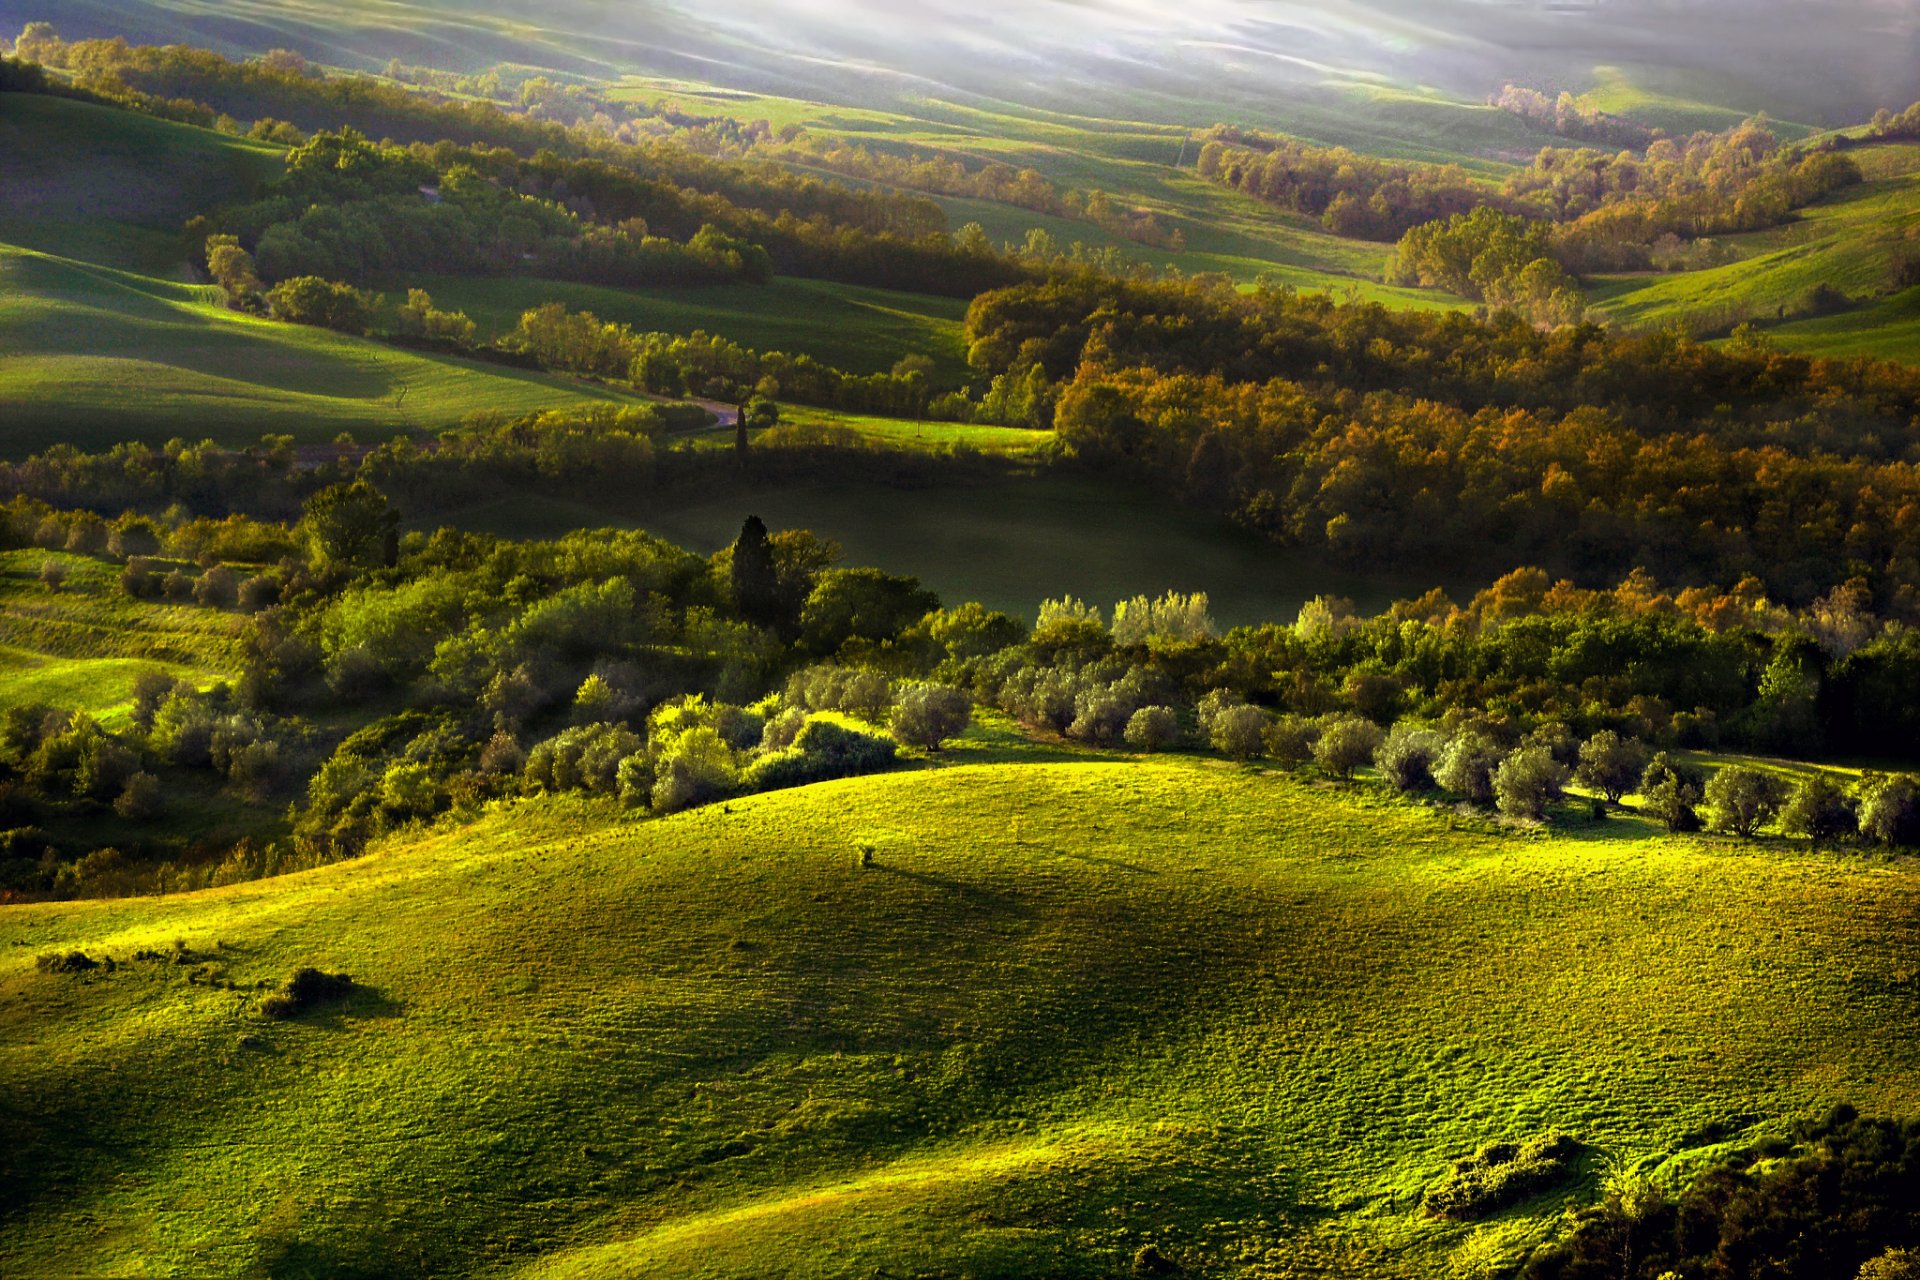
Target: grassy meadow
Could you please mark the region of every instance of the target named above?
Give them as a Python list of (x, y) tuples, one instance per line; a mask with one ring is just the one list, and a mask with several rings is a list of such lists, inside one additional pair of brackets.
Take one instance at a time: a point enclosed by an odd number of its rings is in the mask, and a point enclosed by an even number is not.
[(439, 307), (464, 311), (478, 324), (483, 341), (512, 331), (524, 311), (552, 301), (645, 331), (688, 333), (700, 329), (757, 350), (808, 354), (823, 362), (859, 374), (887, 372), (905, 354), (923, 354), (935, 362), (934, 382), (947, 387), (967, 380), (963, 326), (966, 301), (792, 277), (777, 278), (768, 284), (641, 290), (512, 277), (427, 276), (392, 282), (391, 291), (398, 298), (408, 287), (427, 288)]
[[(1884, 1112), (1920, 1105), (1919, 986), (1911, 960), (1920, 878), (1912, 863), (1716, 841), (1651, 839), (1633, 819), (1527, 837), (1433, 810), (1193, 759), (1138, 761), (1005, 749), (987, 739), (946, 767), (773, 793), (644, 824), (589, 807), (546, 802), (409, 838), (352, 864), (173, 899), (10, 907), (0, 919), (0, 1066), (10, 1083), (0, 1177), (16, 1210), (0, 1249), (8, 1273), (628, 1276), (1115, 1275), (1148, 1243), (1196, 1276), (1436, 1276), (1466, 1258), (1510, 1257), (1558, 1224), (1563, 1199), (1630, 1170), (1678, 1178), (1723, 1148), (1845, 1099)], [(1417, 1199), (1454, 1159), (1483, 1142), (1558, 1129), (1587, 1145), (1578, 1180), (1470, 1228), (1425, 1218)], [(357, 994), (326, 1012), (279, 1024), (257, 1016), (258, 989), (307, 964), (352, 974)], [(119, 967), (80, 975), (36, 971), (34, 956), (79, 949)]]

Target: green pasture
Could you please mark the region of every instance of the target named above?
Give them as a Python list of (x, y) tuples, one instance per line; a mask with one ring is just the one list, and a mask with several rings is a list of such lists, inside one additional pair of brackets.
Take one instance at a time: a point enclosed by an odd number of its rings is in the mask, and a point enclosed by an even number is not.
[(638, 290), (515, 277), (422, 276), (393, 281), (389, 287), (397, 298), (409, 287), (427, 288), (441, 308), (463, 310), (480, 326), (483, 339), (496, 337), (514, 328), (523, 312), (551, 301), (641, 330), (684, 333), (702, 330), (758, 350), (808, 354), (829, 365), (860, 373), (888, 372), (903, 355), (922, 354), (936, 361), (935, 382), (955, 386), (967, 378), (963, 324), (966, 301), (783, 276), (768, 284)]
[[(0, 914), (0, 1071), (10, 1083), (0, 1145), (0, 1266), (10, 1274), (701, 1276), (1115, 1276), (1149, 1243), (1194, 1276), (1431, 1276), (1481, 1254), (1508, 1259), (1560, 1226), (1564, 1205), (1629, 1172), (1679, 1179), (1722, 1150), (1844, 1101), (1908, 1115), (1919, 1105), (1919, 875), (1911, 861), (1698, 839), (1650, 838), (1630, 820), (1529, 837), (1435, 810), (1193, 759), (1119, 760), (1036, 750), (997, 764), (910, 772), (763, 795), (648, 823), (569, 803), (537, 803), (391, 843), (356, 863), (179, 898), (14, 906)], [(1587, 1148), (1576, 1179), (1473, 1228), (1426, 1218), (1419, 1194), (1481, 1142), (1566, 1130)], [(353, 975), (351, 998), (288, 1023), (258, 1017), (259, 989), (309, 965)], [(118, 967), (79, 975), (38, 971), (35, 957), (78, 950)]]

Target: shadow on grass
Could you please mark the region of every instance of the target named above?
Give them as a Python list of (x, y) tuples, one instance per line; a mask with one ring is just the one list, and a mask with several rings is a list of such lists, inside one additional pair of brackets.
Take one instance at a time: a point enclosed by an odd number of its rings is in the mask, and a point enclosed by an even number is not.
[(989, 890), (947, 877), (931, 873), (911, 870), (881, 862), (877, 858), (866, 865), (865, 870), (883, 873), (927, 886), (949, 894), (974, 907), (990, 913), (1007, 916), (1024, 916), (1032, 914), (1011, 896)]

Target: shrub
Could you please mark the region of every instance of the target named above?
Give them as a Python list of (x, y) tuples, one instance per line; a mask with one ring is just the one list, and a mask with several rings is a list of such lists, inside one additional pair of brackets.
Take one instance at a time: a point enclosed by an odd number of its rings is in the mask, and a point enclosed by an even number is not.
[(1149, 706), (1136, 710), (1129, 719), (1123, 736), (1127, 745), (1138, 752), (1151, 753), (1167, 749), (1179, 742), (1180, 728), (1177, 715), (1173, 708), (1164, 706)]
[(100, 962), (94, 960), (83, 952), (73, 952), (44, 954), (36, 958), (36, 967), (40, 972), (59, 973), (78, 973), (87, 972), (101, 967)]
[(910, 686), (901, 693), (891, 716), (891, 728), (894, 738), (903, 744), (937, 752), (946, 741), (962, 734), (971, 722), (972, 702), (966, 693), (949, 685), (924, 683)]
[(676, 812), (720, 797), (736, 785), (738, 777), (734, 754), (715, 729), (705, 726), (698, 726), (675, 736), (654, 761), (654, 780), (651, 796), (652, 808), (663, 814)]
[(1780, 813), (1781, 829), (1790, 834), (1807, 836), (1817, 843), (1840, 840), (1858, 831), (1858, 819), (1854, 802), (1830, 776), (1824, 773), (1815, 773), (1802, 780)]
[(42, 563), (38, 575), (39, 582), (49, 591), (57, 592), (65, 582), (67, 575), (67, 568), (62, 562), (48, 558)]
[(1495, 800), (1494, 775), (1505, 753), (1489, 737), (1469, 729), (1453, 735), (1440, 755), (1434, 773), (1435, 779), (1442, 788), (1473, 804), (1489, 804)]
[(1436, 732), (1403, 724), (1394, 726), (1375, 755), (1375, 762), (1391, 785), (1403, 792), (1427, 790), (1434, 785), (1433, 768), (1445, 745), (1444, 739)]
[(1704, 773), (1697, 768), (1672, 761), (1665, 751), (1654, 756), (1642, 778), (1639, 789), (1648, 813), (1663, 823), (1670, 834), (1698, 831), (1702, 825), (1694, 808), (1703, 801), (1705, 790)]
[(1645, 772), (1648, 761), (1648, 751), (1638, 739), (1622, 736), (1609, 729), (1596, 734), (1578, 748), (1578, 763), (1573, 779), (1581, 785), (1599, 793), (1610, 803), (1616, 804), (1639, 783)]
[(1861, 782), (1858, 791), (1859, 833), (1867, 839), (1886, 845), (1910, 845), (1920, 838), (1920, 808), (1914, 779), (1906, 776), (1870, 775)]
[(134, 556), (128, 559), (119, 577), (119, 584), (123, 592), (130, 597), (138, 599), (149, 598), (159, 592), (159, 581), (152, 569), (152, 561), (144, 556)]
[(1749, 838), (1776, 814), (1786, 797), (1786, 785), (1776, 776), (1740, 766), (1729, 765), (1716, 772), (1705, 786), (1704, 797), (1711, 810), (1713, 829)]
[(1544, 815), (1547, 805), (1561, 798), (1570, 773), (1547, 749), (1540, 747), (1523, 747), (1506, 757), (1492, 775), (1492, 784), (1499, 812), (1509, 817), (1538, 819)]
[(618, 787), (617, 772), (620, 761), (645, 747), (638, 735), (623, 725), (601, 723), (571, 728), (539, 744), (528, 754), (525, 771), (528, 780), (552, 792), (581, 790), (600, 795), (613, 795)]
[(121, 817), (130, 821), (143, 822), (150, 821), (159, 816), (163, 807), (161, 786), (158, 778), (150, 772), (141, 771), (133, 774), (127, 779), (113, 805), (114, 811)]
[(1214, 748), (1233, 759), (1245, 761), (1257, 758), (1264, 752), (1268, 715), (1258, 707), (1242, 704), (1224, 708), (1211, 717), (1210, 741)]
[(307, 966), (298, 970), (276, 991), (261, 1002), (260, 1013), (267, 1018), (287, 1019), (299, 1016), (323, 1004), (340, 1001), (351, 995), (355, 987), (349, 975), (328, 973)]
[[(1482, 1218), (1548, 1189), (1569, 1177), (1581, 1145), (1569, 1136), (1557, 1133), (1540, 1136), (1522, 1144), (1507, 1142), (1484, 1145), (1470, 1157), (1455, 1164), (1446, 1177), (1426, 1192), (1421, 1205), (1429, 1216), (1464, 1221)], [(1539, 751), (1551, 761), (1551, 755), (1540, 748), (1527, 748), (1515, 755)]]
[(1920, 1280), (1920, 1250), (1904, 1248), (1891, 1248), (1864, 1263), (1857, 1274), (1856, 1280)]
[(242, 612), (250, 614), (261, 612), (278, 602), (281, 587), (278, 578), (264, 574), (249, 577), (239, 583), (236, 595), (236, 605)]
[(748, 769), (744, 782), (755, 790), (772, 790), (876, 772), (892, 767), (897, 755), (894, 741), (825, 717), (810, 718), (789, 749), (763, 757)]
[(1324, 723), (1313, 751), (1315, 761), (1321, 769), (1334, 778), (1345, 780), (1357, 769), (1372, 762), (1383, 740), (1382, 732), (1372, 721), (1359, 717), (1336, 717)]
[(1275, 719), (1268, 727), (1266, 735), (1267, 753), (1274, 762), (1290, 769), (1297, 769), (1313, 758), (1313, 751), (1320, 734), (1319, 726), (1301, 716), (1285, 714)]
[(510, 775), (519, 773), (526, 767), (527, 755), (512, 734), (503, 729), (496, 731), (482, 748), (478, 761), (479, 769), (484, 773), (499, 775)]
[(224, 609), (231, 608), (237, 601), (238, 586), (235, 575), (223, 565), (215, 565), (199, 575), (192, 588), (192, 597), (195, 603), (208, 608)]

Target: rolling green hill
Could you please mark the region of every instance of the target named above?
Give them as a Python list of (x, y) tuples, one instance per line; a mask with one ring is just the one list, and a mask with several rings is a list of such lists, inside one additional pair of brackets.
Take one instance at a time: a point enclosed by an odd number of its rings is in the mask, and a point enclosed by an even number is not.
[[(1721, 1148), (1843, 1099), (1895, 1113), (1920, 1106), (1914, 954), (1920, 876), (1911, 863), (1645, 836), (1632, 820), (1548, 839), (1489, 833), (1429, 811), (1197, 761), (1131, 762), (999, 753), (1000, 763), (825, 784), (636, 825), (595, 809), (545, 802), (400, 842), (352, 864), (180, 898), (13, 907), (0, 916), (0, 1069), (9, 1083), (0, 1150), (0, 1268), (17, 1275), (199, 1272), (276, 1275), (781, 1276), (1115, 1276), (1149, 1242), (1195, 1276), (1434, 1276), (1467, 1256), (1510, 1256), (1557, 1225), (1564, 1195), (1592, 1196), (1608, 1171), (1680, 1176)], [(1588, 1144), (1579, 1179), (1473, 1229), (1425, 1217), (1420, 1192), (1476, 1144), (1556, 1129)], [(352, 998), (291, 1022), (260, 1019), (257, 990), (308, 964), (353, 975)], [(34, 957), (78, 950), (117, 966), (79, 974), (38, 971)]]
[[(1592, 292), (1602, 316), (1629, 327), (1655, 327), (1677, 322), (1724, 331), (1742, 318), (1765, 322), (1800, 311), (1818, 286), (1826, 285), (1853, 298), (1870, 298), (1886, 289), (1895, 250), (1920, 244), (1909, 236), (1920, 226), (1920, 145), (1875, 145), (1853, 153), (1870, 181), (1804, 210), (1797, 219), (1775, 229), (1727, 238), (1739, 258), (1728, 265), (1685, 273), (1602, 279)], [(1819, 354), (1877, 354), (1895, 358), (1920, 358), (1920, 354), (1881, 327), (1878, 310), (1869, 307), (1816, 321), (1810, 329), (1794, 323), (1772, 331), (1782, 344), (1802, 350), (1802, 334), (1812, 341), (1803, 348)]]
[(736, 285), (681, 289), (635, 290), (537, 279), (425, 276), (392, 282), (396, 297), (408, 286), (428, 289), (438, 306), (465, 311), (479, 325), (484, 339), (512, 330), (523, 311), (551, 300), (647, 331), (687, 333), (701, 329), (757, 350), (809, 354), (830, 365), (858, 373), (887, 372), (904, 355), (917, 352), (936, 361), (935, 381), (955, 385), (967, 377), (962, 321), (965, 301), (783, 276), (766, 285)]
[(632, 399), (612, 389), (439, 355), (417, 353), (318, 329), (270, 322), (231, 311), (213, 301), (213, 290), (0, 245), (0, 398), (10, 407), (0, 431), (0, 452), (16, 458), (61, 442), (97, 449), (128, 438), (161, 441), (176, 435), (243, 445), (269, 433), (286, 433), (303, 442), (327, 441), (343, 430), (379, 438), (415, 429), (446, 428), (476, 410), (524, 412), (590, 401)]

